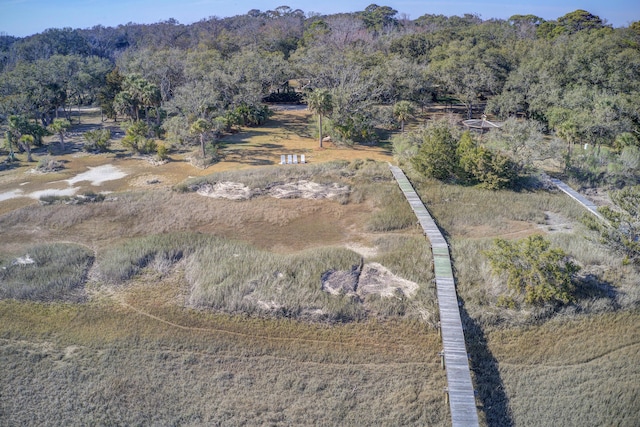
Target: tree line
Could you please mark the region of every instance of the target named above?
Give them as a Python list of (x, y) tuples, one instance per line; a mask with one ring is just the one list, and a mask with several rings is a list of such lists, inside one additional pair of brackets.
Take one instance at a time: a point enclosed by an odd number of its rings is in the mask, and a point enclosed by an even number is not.
[[(57, 117), (69, 120), (72, 106), (99, 105), (107, 118), (140, 122), (131, 135), (166, 140), (168, 144), (200, 145), (204, 153), (204, 139), (240, 125), (260, 125), (269, 115), (263, 101), (270, 95), (293, 93), (292, 86), (322, 95), (309, 98), (322, 123), (319, 139), (325, 134), (345, 143), (377, 141), (378, 129), (402, 127), (413, 111), (444, 101), (462, 104), (471, 116), (475, 105), (503, 120), (514, 116), (536, 124), (543, 133), (554, 135), (566, 143), (569, 167), (574, 144), (622, 149), (640, 146), (640, 21), (623, 28), (613, 28), (601, 18), (581, 9), (549, 21), (533, 15), (515, 15), (506, 20), (482, 20), (477, 15), (450, 16), (427, 14), (410, 21), (390, 7), (373, 4), (358, 12), (326, 15), (308, 14), (285, 5), (269, 11), (251, 10), (246, 14), (227, 18), (210, 17), (186, 26), (172, 19), (151, 25), (133, 24), (83, 29), (50, 29), (26, 38), (0, 36), (0, 119), (4, 127), (15, 133), (14, 140), (31, 134), (36, 142)], [(9, 126), (12, 115), (23, 117), (30, 126)], [(503, 160), (481, 153), (487, 163)]]

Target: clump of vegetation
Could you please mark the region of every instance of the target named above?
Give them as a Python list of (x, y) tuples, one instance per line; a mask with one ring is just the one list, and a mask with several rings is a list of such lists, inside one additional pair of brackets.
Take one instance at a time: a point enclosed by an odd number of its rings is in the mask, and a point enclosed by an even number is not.
[(93, 203), (100, 202), (104, 201), (106, 197), (104, 194), (91, 192), (87, 192), (81, 195), (69, 196), (63, 196), (47, 195), (39, 197), (40, 204), (44, 205), (61, 204), (80, 205), (88, 203)]
[(157, 145), (155, 140), (150, 137), (150, 128), (144, 121), (136, 121), (134, 122), (129, 122), (124, 126), (126, 130), (125, 136), (122, 140), (122, 144), (136, 154), (151, 154), (156, 152)]
[(533, 305), (542, 305), (548, 303), (556, 303), (565, 304), (575, 300), (575, 288), (573, 280), (580, 267), (570, 260), (565, 252), (559, 248), (552, 248), (550, 242), (540, 235), (534, 235), (518, 241), (509, 241), (502, 239), (496, 239), (493, 247), (483, 253), (488, 258), (494, 274), (501, 275), (506, 275), (507, 287), (510, 293), (499, 298), (499, 305), (516, 306), (520, 300)]
[(367, 229), (371, 231), (381, 232), (404, 229), (416, 224), (417, 220), (410, 206), (407, 202), (397, 185), (393, 186), (380, 188), (374, 193), (378, 200), (376, 204), (380, 209), (373, 213), (369, 219), (367, 225)]
[(40, 159), (37, 166), (36, 165), (36, 170), (40, 172), (47, 173), (56, 172), (63, 169), (64, 165), (62, 161), (55, 159), (48, 155), (48, 156), (44, 157)]
[(640, 185), (636, 186), (628, 187), (618, 191), (610, 192), (611, 199), (615, 204), (614, 208), (606, 206), (599, 208), (599, 212), (610, 222), (608, 224), (591, 217), (585, 217), (584, 221), (589, 228), (596, 231), (600, 234), (601, 242), (624, 256), (624, 262), (629, 263), (640, 264)]
[[(264, 124), (268, 118), (272, 113), (267, 105), (258, 105), (242, 102), (232, 110), (228, 112), (225, 118), (226, 120), (218, 123), (227, 123), (231, 125), (244, 126), (250, 126), (248, 127), (258, 126)], [(216, 124), (216, 119), (212, 122)]]
[(35, 246), (27, 249), (25, 255), (17, 257), (5, 255), (0, 261), (0, 299), (9, 298), (22, 300), (43, 301), (78, 300), (82, 298), (80, 290), (84, 285), (87, 277), (87, 273), (94, 260), (92, 251), (80, 245), (56, 243)]
[(416, 172), (426, 177), (446, 181), (467, 184), (478, 184), (482, 187), (493, 190), (515, 187), (521, 167), (507, 155), (479, 144), (469, 131), (462, 133), (451, 123), (443, 119), (409, 134), (398, 137), (394, 140), (394, 152), (399, 161), (408, 161)]
[(108, 151), (110, 147), (111, 131), (108, 129), (97, 129), (85, 132), (83, 135), (86, 141), (83, 147), (84, 151), (97, 152), (104, 152)]
[(477, 145), (469, 131), (463, 133), (458, 143), (456, 151), (459, 166), (466, 172), (467, 176), (463, 178), (472, 183), (478, 182), (481, 187), (494, 190), (513, 187), (516, 182), (520, 168), (520, 165), (515, 162), (508, 156), (496, 151)]
[(166, 161), (169, 157), (169, 148), (166, 144), (162, 143), (158, 143), (156, 149), (156, 157), (158, 161)]
[(191, 233), (182, 233), (180, 234), (172, 234), (152, 235), (141, 238), (133, 239), (109, 249), (100, 257), (98, 265), (98, 272), (101, 280), (108, 283), (121, 284), (132, 278), (142, 270), (153, 262), (157, 265), (170, 264), (172, 265), (186, 256), (193, 253), (197, 248), (206, 242), (205, 236)]

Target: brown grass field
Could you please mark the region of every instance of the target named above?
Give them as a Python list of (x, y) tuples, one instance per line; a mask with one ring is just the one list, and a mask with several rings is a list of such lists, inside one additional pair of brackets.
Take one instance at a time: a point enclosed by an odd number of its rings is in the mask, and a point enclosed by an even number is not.
[[(443, 390), (447, 382), (437, 354), (442, 349), (435, 325), (435, 306), (428, 248), (418, 229), (406, 223), (407, 206), (390, 180), (368, 174), (385, 169), (359, 160), (393, 161), (389, 146), (319, 147), (310, 135), (311, 118), (306, 111), (278, 111), (264, 127), (247, 129), (224, 138), (224, 160), (206, 169), (196, 169), (186, 159), (188, 153), (170, 154), (171, 161), (160, 166), (126, 155), (116, 144), (111, 153), (95, 155), (76, 150), (54, 155), (66, 168), (55, 174), (32, 173), (35, 163), (0, 171), (0, 267), (41, 245), (72, 244), (85, 248), (92, 267), (84, 273), (82, 286), (72, 292), (82, 298), (48, 302), (0, 298), (0, 425), (389, 425), (450, 425)], [(640, 417), (640, 290), (640, 274), (596, 243), (580, 223), (582, 210), (562, 195), (544, 192), (491, 192), (415, 179), (416, 187), (451, 243), (482, 425), (581, 426), (636, 426)], [(421, 291), (412, 301), (365, 300), (366, 315), (349, 322), (303, 321), (287, 315), (267, 316), (187, 304), (199, 280), (192, 278), (194, 265), (188, 256), (169, 261), (156, 255), (131, 278), (119, 284), (102, 280), (107, 259), (148, 235), (181, 235), (191, 232), (244, 244), (266, 259), (348, 249), (360, 252), (365, 262), (379, 262), (401, 277), (419, 283)], [(599, 278), (597, 289), (586, 290), (578, 309), (513, 311), (494, 307), (499, 286), (489, 274), (480, 252), (496, 237), (515, 238), (541, 232), (578, 259), (585, 273)], [(351, 187), (348, 199), (283, 199), (261, 196), (242, 201), (208, 198), (196, 193), (175, 191), (175, 185), (219, 172), (229, 179), (272, 179), (304, 174), (307, 167), (317, 172), (316, 180), (346, 183)], [(23, 196), (45, 189), (66, 189), (80, 172), (110, 164), (128, 175), (93, 186), (90, 181), (74, 182), (78, 194), (107, 192), (107, 200), (97, 203), (44, 205), (29, 197), (1, 198), (18, 189)], [(68, 145), (78, 147), (82, 140), (78, 132), (100, 124), (99, 115), (86, 113)], [(281, 154), (305, 154), (309, 165), (278, 165)], [(239, 259), (237, 270), (252, 270), (251, 259)], [(323, 163), (342, 160), (341, 168), (322, 168)], [(36, 161), (47, 152), (34, 152)]]

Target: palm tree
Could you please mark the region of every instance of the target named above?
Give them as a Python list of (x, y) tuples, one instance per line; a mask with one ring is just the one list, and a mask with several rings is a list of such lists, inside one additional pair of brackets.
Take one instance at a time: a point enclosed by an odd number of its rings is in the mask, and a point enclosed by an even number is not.
[(9, 148), (9, 154), (8, 158), (11, 162), (15, 160), (14, 150), (13, 152), (12, 134), (10, 131), (6, 131), (5, 134), (5, 138), (8, 144)]
[(401, 132), (404, 133), (405, 127), (405, 122), (412, 117), (415, 111), (413, 104), (409, 101), (403, 100), (395, 104), (393, 110), (394, 117), (401, 122)]
[(20, 137), (19, 141), (20, 143), (27, 153), (27, 162), (32, 162), (33, 160), (32, 158), (31, 147), (34, 143), (35, 139), (32, 135), (26, 134)]
[(556, 134), (567, 142), (567, 152), (565, 160), (565, 172), (570, 168), (571, 164), (572, 146), (578, 138), (578, 128), (576, 124), (573, 120), (569, 119), (559, 124), (556, 129)]
[(161, 103), (161, 94), (159, 88), (154, 84), (146, 81), (142, 81), (140, 88), (139, 97), (141, 105), (145, 107), (145, 114), (147, 125), (149, 125), (149, 108), (154, 106), (156, 113), (157, 122), (159, 125), (159, 119), (160, 117), (158, 109)]
[(318, 115), (319, 121), (319, 145), (321, 149), (323, 136), (322, 131), (322, 120), (323, 116), (331, 112), (333, 108), (333, 102), (331, 93), (326, 89), (316, 89), (306, 95), (307, 105), (309, 110)]
[(205, 158), (205, 152), (204, 135), (212, 129), (212, 124), (208, 121), (202, 118), (198, 118), (189, 128), (191, 134), (199, 136), (201, 148), (202, 157)]
[(60, 119), (58, 118), (53, 120), (53, 121), (49, 126), (49, 130), (59, 135), (61, 147), (61, 149), (63, 152), (65, 148), (64, 143), (64, 137), (67, 131), (71, 127), (71, 123), (65, 119)]

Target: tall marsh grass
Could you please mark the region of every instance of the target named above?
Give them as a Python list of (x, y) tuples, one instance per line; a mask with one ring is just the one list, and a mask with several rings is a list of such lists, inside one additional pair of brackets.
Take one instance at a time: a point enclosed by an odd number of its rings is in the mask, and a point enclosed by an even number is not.
[(545, 220), (545, 211), (558, 212), (573, 220), (579, 220), (585, 211), (581, 207), (559, 192), (537, 191), (528, 191), (516, 192), (508, 190), (493, 191), (480, 188), (446, 184), (427, 180), (416, 180), (414, 184), (421, 198), (442, 229), (449, 235), (463, 235), (467, 233), (469, 227), (489, 226), (497, 230), (502, 230), (506, 231), (512, 229), (514, 221), (528, 222), (534, 224), (543, 224)]
[(0, 299), (9, 298), (21, 300), (42, 301), (79, 300), (83, 299), (82, 289), (86, 281), (88, 271), (94, 260), (93, 251), (81, 246), (73, 244), (56, 243), (39, 245), (27, 248), (25, 252), (18, 255), (14, 254), (5, 254), (0, 261)]
[(165, 263), (174, 264), (186, 256), (193, 253), (199, 246), (204, 245), (208, 239), (204, 236), (193, 233), (170, 233), (130, 239), (125, 242), (109, 248), (100, 256), (98, 264), (98, 273), (101, 281), (114, 284), (121, 284), (131, 279), (152, 263), (159, 265)]
[(233, 312), (264, 313), (275, 313), (287, 317), (309, 317), (317, 320), (344, 321), (362, 318), (364, 313), (360, 304), (348, 296), (333, 296), (321, 290), (321, 276), (329, 270), (350, 270), (361, 263), (361, 257), (354, 252), (343, 248), (321, 248), (308, 250), (292, 255), (284, 255), (260, 251), (241, 243), (219, 241), (201, 248), (197, 251), (189, 264), (187, 277), (192, 286), (190, 304), (199, 307), (209, 307)]
[(407, 202), (403, 194), (396, 184), (395, 186), (379, 186), (373, 193), (376, 200), (376, 205), (381, 207), (372, 214), (368, 221), (366, 226), (367, 230), (374, 232), (384, 232), (404, 229), (416, 224), (417, 220), (410, 206)]
[(300, 318), (308, 317), (317, 320), (344, 321), (360, 319), (364, 317), (363, 307), (349, 296), (333, 296), (321, 290), (321, 276), (329, 270), (348, 270), (361, 263), (361, 257), (354, 252), (343, 248), (317, 248), (290, 255), (277, 254), (259, 250), (245, 243), (223, 239), (213, 236), (189, 233), (179, 233), (138, 238), (114, 246), (101, 255), (98, 265), (99, 278), (104, 282), (119, 284), (130, 280), (150, 265), (156, 268), (176, 263), (184, 258), (186, 262), (186, 279), (191, 287), (189, 303), (193, 307), (212, 308), (228, 312), (263, 314)]

